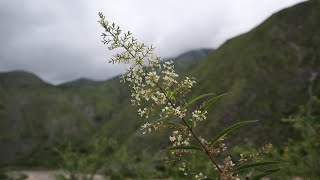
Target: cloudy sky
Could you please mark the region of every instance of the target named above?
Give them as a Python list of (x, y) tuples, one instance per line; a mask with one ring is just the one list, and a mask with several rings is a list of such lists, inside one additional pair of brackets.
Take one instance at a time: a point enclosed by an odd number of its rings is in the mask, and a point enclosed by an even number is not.
[(217, 48), (226, 40), (237, 35), (248, 31), (263, 21), (273, 13), (291, 5), (302, 2), (302, 0), (201, 0), (159, 0), (155, 1), (149, 0), (54, 0), (0, 0), (0, 72), (15, 70), (25, 70), (36, 74), (46, 81), (55, 84), (83, 77), (99, 80), (106, 79), (123, 72), (123, 67), (106, 63), (113, 53), (107, 51), (101, 42), (100, 34), (102, 30), (97, 23), (98, 18), (97, 13), (102, 11), (110, 22), (115, 22), (125, 30), (130, 30), (140, 41), (157, 46), (157, 55), (165, 57), (171, 57), (192, 49), (204, 48)]

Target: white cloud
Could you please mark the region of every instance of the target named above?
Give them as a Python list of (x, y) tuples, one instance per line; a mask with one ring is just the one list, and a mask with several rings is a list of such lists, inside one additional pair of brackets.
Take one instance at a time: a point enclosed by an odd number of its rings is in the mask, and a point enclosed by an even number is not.
[(121, 66), (108, 65), (106, 60), (112, 56), (101, 43), (100, 35), (102, 31), (97, 22), (98, 18), (97, 13), (102, 11), (109, 20), (118, 23), (123, 29), (132, 31), (137, 38), (143, 42), (155, 44), (157, 51), (161, 56), (174, 56), (188, 50), (204, 47), (215, 48), (228, 39), (249, 30), (264, 20), (273, 13), (285, 7), (301, 2), (301, 0), (266, 0), (262, 1), (250, 0), (228, 0), (224, 1), (210, 0), (195, 1), (187, 0), (164, 0), (160, 1), (138, 0), (116, 0), (96, 1), (74, 0), (50, 0), (46, 1), (38, 0), (23, 1), (13, 0), (5, 2), (0, 1), (0, 19), (3, 24), (0, 30), (0, 55), (0, 71), (6, 71), (16, 69), (24, 69), (35, 73), (49, 82), (58, 83), (82, 77), (97, 79), (106, 79), (122, 72)]

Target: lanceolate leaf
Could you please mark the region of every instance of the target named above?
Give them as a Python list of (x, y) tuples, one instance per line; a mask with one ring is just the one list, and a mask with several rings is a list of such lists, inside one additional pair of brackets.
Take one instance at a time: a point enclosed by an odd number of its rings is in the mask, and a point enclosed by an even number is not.
[(186, 104), (182, 107), (185, 108), (186, 108), (197, 101), (198, 100), (205, 97), (215, 95), (214, 93), (207, 93), (209, 94), (205, 94), (198, 96), (195, 98), (191, 100)]
[(248, 121), (242, 121), (235, 124), (225, 129), (216, 135), (212, 140), (210, 144), (210, 146), (212, 146), (222, 137), (235, 130), (244, 125), (251, 123), (257, 122), (257, 120), (250, 120)]
[(212, 98), (203, 105), (200, 109), (202, 111), (204, 111), (208, 109), (213, 103), (221, 98), (226, 95), (228, 94), (226, 93), (219, 95)]
[(190, 150), (203, 151), (202, 148), (195, 146), (172, 146), (174, 147), (170, 147), (161, 151), (161, 152), (164, 151), (179, 150)]
[(171, 117), (166, 117), (160, 118), (155, 121), (151, 123), (153, 125), (159, 123), (163, 121), (168, 120), (174, 117), (175, 116), (169, 116)]
[(242, 165), (241, 165), (237, 167), (232, 171), (237, 172), (253, 168), (262, 166), (271, 165), (282, 163), (285, 163), (282, 161), (262, 161), (264, 162), (259, 162), (249, 163)]
[(258, 175), (254, 175), (251, 179), (252, 180), (259, 180), (264, 177), (271, 174), (275, 173), (281, 170), (281, 168), (278, 168), (274, 169), (268, 170), (262, 173), (256, 174)]
[(155, 125), (155, 124), (163, 122), (163, 123), (168, 124), (173, 127), (180, 128), (187, 128), (181, 124), (167, 121), (174, 117), (175, 116), (169, 116), (171, 117), (166, 117), (160, 118), (155, 121), (151, 123), (151, 125)]
[(169, 124), (170, 126), (182, 129), (188, 128), (187, 127), (181, 124), (172, 122), (165, 122), (165, 124)]

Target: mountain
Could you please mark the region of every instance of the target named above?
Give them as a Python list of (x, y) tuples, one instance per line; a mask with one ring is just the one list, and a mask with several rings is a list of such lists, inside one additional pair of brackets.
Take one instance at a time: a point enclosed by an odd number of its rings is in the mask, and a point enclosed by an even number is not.
[[(237, 122), (245, 120), (260, 120), (256, 123), (239, 128), (228, 136), (228, 148), (233, 147), (237, 148), (247, 145), (254, 144), (254, 150), (261, 145), (268, 143), (272, 143), (279, 157), (290, 161), (290, 167), (285, 166), (282, 175), (287, 176), (279, 179), (290, 179), (295, 176), (319, 178), (319, 156), (307, 154), (304, 149), (294, 150), (297, 146), (287, 145), (299, 142), (309, 147), (319, 147), (319, 142), (313, 146), (302, 140), (301, 135), (291, 123), (282, 121), (282, 119), (295, 116), (301, 111), (305, 111), (307, 104), (315, 97), (320, 97), (320, 10), (320, 1), (307, 1), (277, 12), (260, 25), (248, 32), (227, 41), (220, 47), (209, 53), (208, 56), (188, 71), (179, 75), (197, 78), (198, 84), (190, 96), (191, 99), (201, 94), (213, 92), (217, 94), (228, 93), (225, 97), (218, 101), (209, 109), (206, 121), (198, 125), (195, 131), (201, 133), (201, 136), (210, 138), (223, 129)], [(156, 148), (150, 154), (154, 154), (169, 145), (168, 134), (161, 136), (152, 133), (142, 138), (137, 134), (127, 141), (127, 147), (137, 155), (141, 150), (140, 145), (152, 151), (152, 144)], [(311, 137), (319, 138), (319, 130)], [(320, 117), (320, 110), (315, 110), (316, 117)], [(305, 126), (309, 126), (307, 122), (299, 122)], [(309, 150), (317, 153), (317, 148)], [(236, 158), (239, 154), (234, 154)], [(318, 120), (318, 128), (320, 124)]]
[(81, 137), (86, 137), (93, 126), (91, 122), (87, 121), (87, 117), (91, 116), (91, 108), (82, 103), (81, 99), (76, 96), (68, 96), (63, 92), (55, 87), (44, 82), (34, 75), (26, 72), (10, 72), (1, 74), (0, 79), (1, 84), (0, 89), (0, 150), (0, 160), (1, 164), (22, 158), (22, 155), (33, 153), (35, 149), (45, 149), (54, 144), (65, 143), (70, 140), (81, 140)]
[(30, 73), (28, 73), (24, 71), (10, 71), (12, 72), (3, 73), (5, 72), (0, 72), (0, 87), (3, 88), (19, 88), (38, 87), (43, 86), (45, 83), (38, 77), (37, 76)]
[[(320, 74), (320, 2), (318, 1), (307, 1), (286, 9), (274, 14), (264, 22), (249, 32), (241, 35), (229, 40), (213, 52), (189, 73), (198, 79), (200, 88), (195, 91), (194, 95), (207, 92), (214, 92), (219, 94), (228, 92), (228, 95), (217, 104), (211, 111), (208, 118), (213, 121), (211, 124), (206, 124), (205, 130), (208, 134), (215, 131), (217, 127), (225, 126), (236, 121), (254, 119), (261, 120), (255, 125), (250, 126), (241, 133), (245, 137), (238, 137), (241, 139), (254, 135), (259, 142), (271, 142), (279, 145), (289, 139), (288, 137), (293, 136), (292, 131), (288, 125), (281, 122), (280, 119), (293, 114), (298, 111), (299, 107), (309, 102), (308, 88), (312, 74)], [(315, 95), (320, 95), (320, 87), (318, 75), (313, 86)]]
[(65, 83), (64, 83), (58, 86), (62, 87), (67, 88), (75, 87), (92, 86), (98, 86), (102, 84), (103, 84), (104, 81), (97, 81), (86, 78), (79, 78), (81, 79), (76, 79), (76, 80)]
[[(56, 86), (50, 85), (43, 81), (35, 75), (24, 71), (14, 71), (6, 73), (0, 73), (0, 165), (4, 163), (9, 163), (17, 160), (26, 164), (35, 164), (42, 163), (41, 158), (52, 156), (52, 147), (61, 145), (71, 142), (78, 144), (83, 144), (100, 130), (104, 128), (104, 136), (108, 136), (117, 137), (118, 141), (122, 142), (139, 128), (140, 122), (134, 119), (138, 119), (135, 112), (130, 106), (129, 99), (130, 97), (129, 90), (125, 85), (120, 83), (118, 77), (104, 81), (96, 81), (83, 78)], [(200, 49), (188, 52), (172, 59), (179, 61), (181, 66), (180, 71), (184, 71), (185, 68), (189, 68), (195, 63), (205, 57), (207, 50)], [(127, 130), (118, 130), (125, 124)], [(58, 161), (54, 159), (51, 161)]]
[(213, 49), (209, 49), (207, 48), (205, 49), (201, 49), (188, 51), (174, 58), (166, 58), (169, 59), (173, 59), (175, 63), (175, 69), (179, 74), (183, 72), (186, 72), (193, 68), (196, 65), (206, 58), (209, 53), (213, 51)]
[[(291, 125), (280, 120), (296, 114), (302, 106), (307, 104), (310, 99), (308, 89), (312, 83), (314, 96), (320, 96), (320, 82), (319, 78), (320, 72), (320, 20), (320, 5), (319, 1), (307, 1), (281, 11), (273, 15), (260, 25), (248, 32), (226, 41), (222, 46), (209, 53), (206, 58), (180, 76), (196, 77), (198, 84), (190, 96), (191, 99), (201, 94), (210, 93), (222, 94), (227, 93), (229, 94), (214, 104), (209, 110), (207, 121), (196, 130), (209, 137), (230, 125), (243, 120), (259, 120), (259, 122), (239, 129), (235, 134), (230, 135), (231, 143), (235, 145), (250, 142), (260, 145), (270, 142), (279, 148), (289, 141), (298, 137)], [(167, 143), (166, 138), (151, 136), (142, 140), (148, 143), (155, 141), (158, 145)], [(140, 141), (132, 138), (131, 149)], [(318, 74), (315, 80), (311, 81), (313, 74)]]

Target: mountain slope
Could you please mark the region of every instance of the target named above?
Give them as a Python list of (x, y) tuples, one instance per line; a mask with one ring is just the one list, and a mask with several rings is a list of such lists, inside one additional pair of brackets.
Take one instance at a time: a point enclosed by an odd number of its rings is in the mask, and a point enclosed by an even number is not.
[(46, 84), (46, 83), (36, 76), (32, 74), (28, 73), (24, 71), (12, 71), (6, 73), (0, 72), (0, 87), (3, 88), (17, 88), (36, 87), (40, 87)]
[[(42, 163), (40, 158), (47, 158), (53, 155), (52, 147), (62, 145), (68, 142), (74, 142), (78, 146), (85, 145), (87, 140), (98, 132), (108, 137), (113, 137), (121, 143), (129, 137), (139, 128), (140, 124), (136, 115), (135, 111), (131, 108), (129, 99), (130, 95), (128, 87), (120, 83), (118, 77), (107, 81), (94, 81), (87, 79), (80, 79), (57, 86), (49, 85), (33, 74), (21, 71), (13, 71), (15, 72), (0, 73), (0, 164), (9, 163), (19, 159), (24, 163), (30, 163), (35, 165)], [(180, 71), (191, 66), (205, 56), (208, 50), (196, 50), (172, 59), (177, 59), (183, 66)], [(184, 61), (184, 57), (189, 61)], [(178, 70), (181, 66), (177, 65)]]
[[(208, 58), (192, 70), (191, 74), (198, 78), (200, 85), (195, 94), (207, 92), (213, 92), (220, 93), (229, 92), (228, 96), (220, 101), (214, 108), (209, 117), (213, 122), (205, 129), (208, 133), (214, 131), (217, 125), (224, 126), (233, 122), (241, 120), (256, 119), (260, 120), (259, 124), (250, 127), (241, 133), (245, 137), (238, 137), (241, 139), (254, 136), (260, 142), (267, 142), (272, 141), (273, 143), (280, 144), (287, 140), (292, 134), (291, 129), (279, 121), (282, 118), (297, 112), (299, 106), (307, 103), (309, 99), (307, 89), (312, 73), (320, 73), (320, 5), (319, 1), (308, 1), (276, 13), (256, 28), (249, 32), (227, 41), (223, 45), (208, 56)], [(315, 80), (314, 90), (315, 94), (320, 95), (319, 88), (319, 78)]]
[[(65, 96), (63, 92), (48, 84), (42, 81), (34, 75), (25, 72), (12, 73), (2, 74), (0, 78), (1, 85), (0, 90), (0, 154), (0, 163), (6, 163), (21, 158), (25, 155), (31, 153), (36, 149), (44, 149), (55, 144), (63, 144), (70, 140), (79, 141), (85, 140), (93, 126), (91, 122), (87, 121), (88, 112), (82, 110), (87, 107), (76, 99), (70, 100)], [(40, 159), (35, 161), (41, 161)]]
[[(208, 57), (180, 76), (192, 76), (198, 78), (198, 84), (191, 95), (190, 99), (201, 94), (213, 92), (219, 94), (228, 92), (227, 96), (217, 102), (209, 110), (208, 118), (196, 131), (209, 138), (222, 129), (238, 121), (256, 119), (260, 122), (241, 128), (231, 135), (229, 142), (235, 145), (240, 145), (246, 142), (254, 142), (257, 146), (267, 143), (273, 143), (276, 147), (281, 149), (286, 142), (298, 136), (290, 124), (281, 122), (281, 119), (298, 113), (300, 107), (306, 104), (309, 100), (308, 88), (310, 84), (311, 75), (315, 73), (320, 74), (319, 38), (320, 32), (320, 23), (316, 20), (320, 18), (319, 10), (319, 1), (308, 1), (286, 9), (275, 14), (260, 25), (249, 32), (229, 40), (217, 49), (209, 53)], [(141, 147), (152, 155), (169, 144), (168, 135), (150, 134), (142, 138), (141, 133), (137, 132), (127, 140), (126, 145), (134, 154), (141, 153)], [(313, 83), (313, 91), (315, 96), (320, 96), (319, 77)]]
[(186, 72), (193, 68), (194, 66), (198, 64), (207, 57), (208, 54), (214, 50), (212, 49), (201, 49), (197, 50), (192, 50), (184, 53), (174, 58), (171, 58), (174, 60), (175, 64), (175, 69), (179, 74), (183, 72)]

